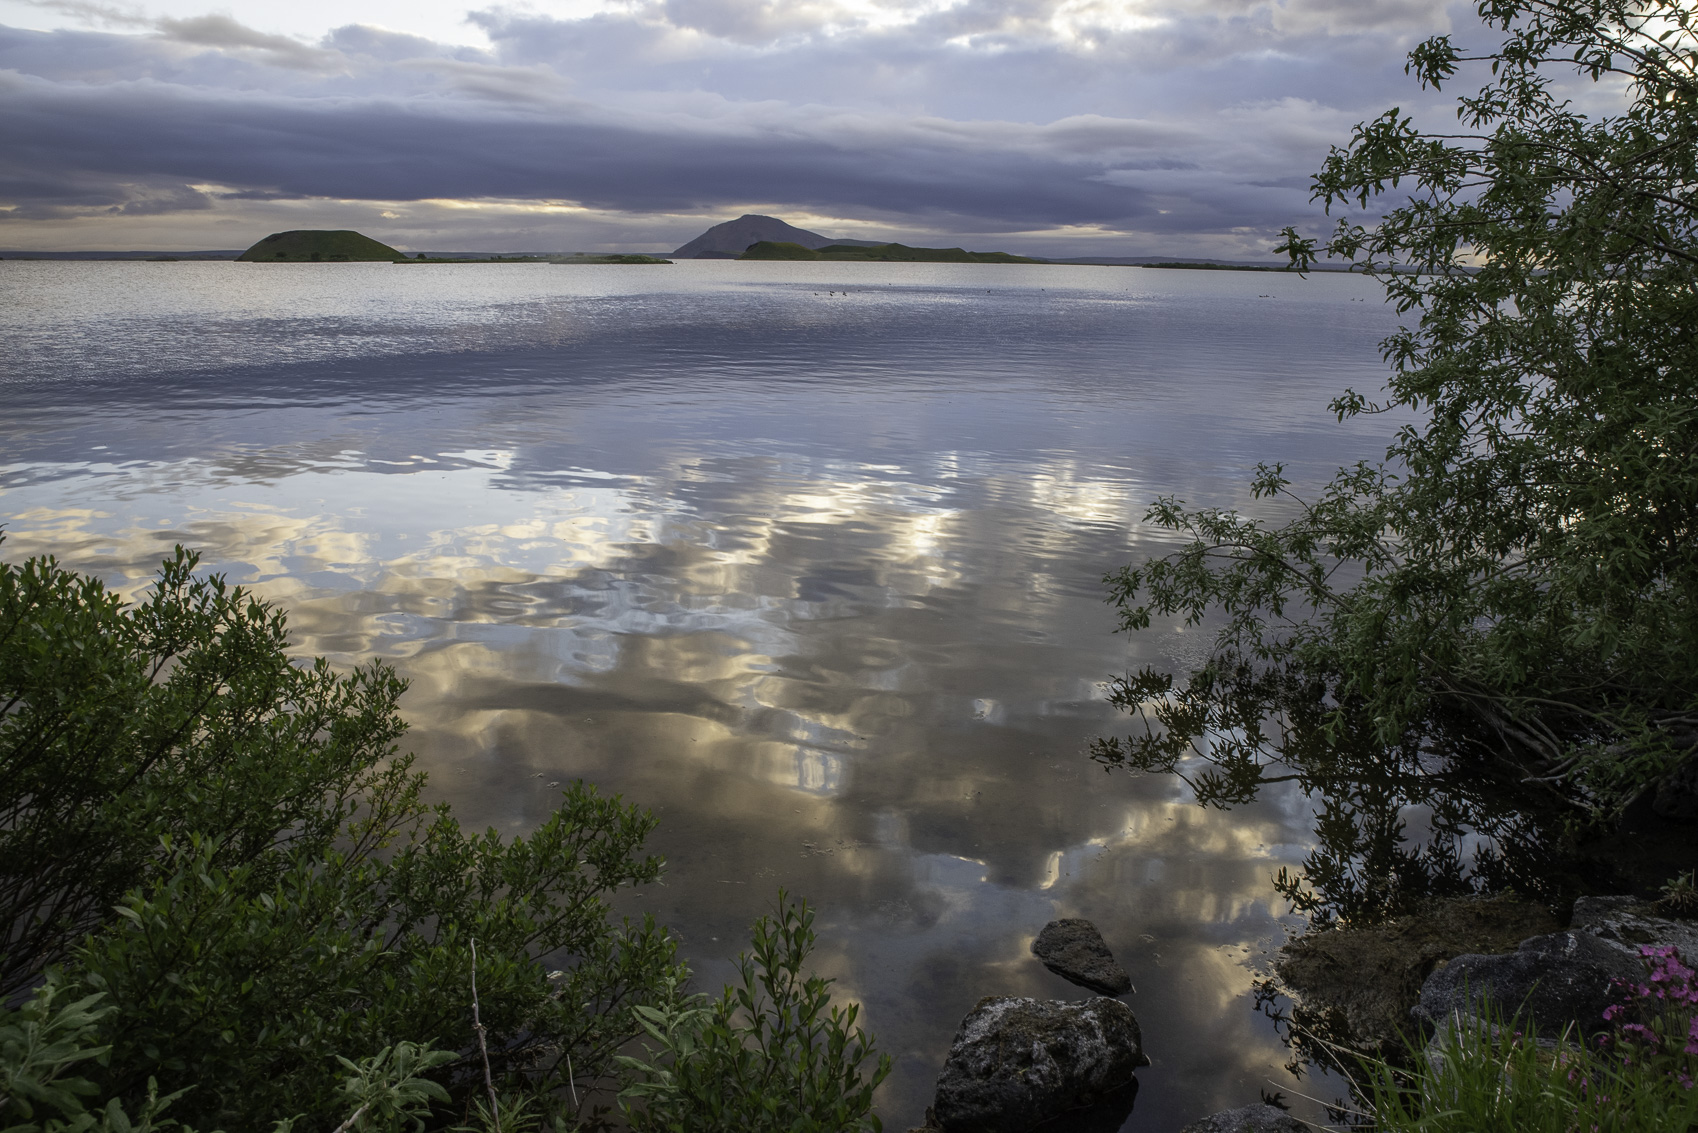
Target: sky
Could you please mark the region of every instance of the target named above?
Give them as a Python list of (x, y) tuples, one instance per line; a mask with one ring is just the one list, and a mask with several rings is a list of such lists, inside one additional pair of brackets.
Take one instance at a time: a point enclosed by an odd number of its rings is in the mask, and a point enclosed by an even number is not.
[(837, 237), (931, 242), (1042, 255), (1163, 255), (1266, 259), (1283, 225), (1321, 232), (1329, 226), (1309, 197), (1309, 178), (1354, 124), (1390, 108), (1440, 104), (1403, 73), (1405, 52), (1433, 33), (1479, 48), (1495, 42), (1466, 4), (1432, 0), (548, 0), (480, 7), (444, 0), (144, 0), (0, 0), (0, 249), (242, 249), (268, 233), (293, 228), (354, 228), (408, 251), (668, 251), (718, 222), (754, 211)]

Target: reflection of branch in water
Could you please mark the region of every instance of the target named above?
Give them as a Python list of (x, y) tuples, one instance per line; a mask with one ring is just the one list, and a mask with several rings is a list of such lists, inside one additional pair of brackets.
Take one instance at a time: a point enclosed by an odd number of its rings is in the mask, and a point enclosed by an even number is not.
[(1200, 805), (1227, 808), (1249, 802), (1270, 784), (1297, 783), (1316, 804), (1316, 846), (1297, 871), (1280, 869), (1275, 888), (1316, 925), (1374, 923), (1412, 911), (1430, 899), (1509, 888), (1554, 903), (1573, 883), (1573, 869), (1559, 863), (1562, 828), (1551, 785), (1529, 785), (1476, 755), (1480, 740), (1471, 721), (1432, 714), (1391, 745), (1378, 739), (1374, 722), (1340, 710), (1326, 680), (1285, 665), (1265, 664), (1218, 653), (1179, 687), (1170, 675), (1150, 668), (1110, 682), (1108, 701), (1141, 723), (1141, 734), (1099, 738), (1092, 743), (1091, 756), (1106, 767), (1176, 775), (1191, 789)]

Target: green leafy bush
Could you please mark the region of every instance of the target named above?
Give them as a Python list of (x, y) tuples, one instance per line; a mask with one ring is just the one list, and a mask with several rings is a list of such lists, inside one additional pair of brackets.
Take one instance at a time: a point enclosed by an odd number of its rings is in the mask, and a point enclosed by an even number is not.
[(198, 835), (209, 859), (218, 864), (264, 861), (254, 868), (286, 869), (286, 848), (313, 854), (350, 832), (354, 854), (368, 852), (406, 813), (413, 785), (393, 746), (405, 727), (393, 709), (404, 684), (380, 664), (340, 677), (321, 661), (307, 667), (290, 663), (283, 615), (215, 578), (195, 578), (196, 558), (178, 548), (145, 601), (128, 609), (96, 579), (61, 569), (51, 558), (0, 565), (0, 997), (31, 985), (43, 967), (66, 959), (87, 933), (107, 922), (126, 891), (159, 877), (169, 855), (162, 844)]
[[(55, 979), (48, 979), (16, 1010), (0, 1008), (0, 1133), (142, 1133), (170, 1129), (193, 1133), (189, 1127), (159, 1114), (193, 1086), (161, 1098), (151, 1080), (137, 1117), (132, 1119), (116, 1098), (99, 1103), (100, 1087), (94, 1082), (71, 1072), (81, 1063), (107, 1064), (112, 1047), (98, 1044), (101, 1027), (115, 1009), (99, 1005), (99, 992), (68, 1003), (58, 1002), (64, 990)], [(431, 1103), (450, 1100), (441, 1085), (422, 1075), (457, 1059), (455, 1053), (403, 1042), (359, 1063), (339, 1057), (344, 1070), (341, 1094), (348, 1116), (335, 1131), (398, 1129), (407, 1122), (420, 1131)], [(273, 1133), (290, 1133), (297, 1119), (276, 1120)]]
[[(853, 1026), (857, 1009), (831, 1006), (828, 981), (799, 975), (814, 938), (805, 904), (756, 925), (755, 958), (742, 960), (744, 987), (711, 1007), (678, 992), (688, 978), (671, 937), (650, 918), (614, 922), (607, 901), (619, 889), (656, 880), (662, 862), (641, 852), (653, 817), (580, 783), (567, 788), (555, 813), (523, 839), (464, 832), (446, 807), (421, 802), (423, 779), (396, 750), (402, 682), (380, 664), (340, 676), (324, 662), (291, 663), (284, 615), (215, 577), (196, 577), (197, 558), (179, 548), (141, 604), (127, 607), (99, 583), (42, 558), (0, 567), (0, 965), (16, 1008), (0, 1007), (0, 1133), (120, 1133), (173, 1129), (384, 1131), (448, 1127), (515, 1133), (601, 1126), (608, 1107), (595, 1101), (638, 1071), (636, 1122), (731, 1115), (723, 1129), (877, 1130), (870, 1099), (889, 1062), (863, 1078), (871, 1040)], [(692, 1056), (657, 1067), (615, 1055), (641, 1033), (678, 1037)]]
[[(480, 1000), (495, 1072), (506, 1085), (578, 1114), (569, 1098), (607, 1078), (614, 1051), (636, 1033), (630, 1011), (682, 977), (670, 937), (650, 920), (614, 924), (606, 902), (614, 891), (658, 878), (661, 862), (640, 852), (653, 818), (580, 784), (566, 791), (558, 810), (526, 839), (463, 832), (446, 809), (421, 803), (422, 780), (395, 751), (401, 681), (378, 664), (346, 676), (289, 662), (283, 615), (215, 578), (194, 577), (195, 557), (178, 550), (143, 603), (127, 608), (99, 584), (42, 559), (0, 567), (0, 905), (10, 987), (26, 987), (54, 964), (77, 997), (100, 992), (101, 1055), (80, 1070), (95, 1094), (138, 1113), (157, 1081), (175, 1097), (173, 1116), (206, 1128), (263, 1129), (289, 1114), (332, 1125), (346, 1118), (343, 1063), (427, 1040), (456, 1051), (471, 1049), (471, 938), (478, 940)], [(463, 1109), (475, 1076), (434, 1062), (427, 1068)]]
[(158, 1097), (156, 1084), (150, 1081), (139, 1115), (133, 1120), (116, 1099), (98, 1102), (99, 1087), (76, 1072), (82, 1063), (103, 1064), (111, 1049), (98, 1043), (99, 1026), (112, 1010), (98, 1006), (101, 995), (89, 995), (68, 1003), (58, 1003), (64, 989), (50, 979), (16, 1010), (0, 1008), (0, 1133), (144, 1133), (178, 1126), (178, 1122), (158, 1116), (178, 1095)]
[[(1127, 630), (1170, 616), (1219, 627), (1215, 657), (1181, 689), (1153, 670), (1120, 683), (1121, 705), (1157, 716), (1151, 735), (1105, 740), (1096, 753), (1106, 763), (1162, 772), (1216, 764), (1219, 774), (1191, 775), (1205, 801), (1237, 802), (1266, 778), (1291, 772), (1276, 745), (1242, 742), (1241, 722), (1279, 716), (1307, 696), (1323, 740), (1372, 746), (1421, 775), (1453, 756), (1512, 769), (1519, 780), (1599, 819), (1608, 818), (1698, 745), (1698, 72), (1698, 18), (1685, 0), (1480, 0), (1478, 15), (1505, 37), (1494, 51), (1469, 57), (1441, 36), (1412, 51), (1408, 69), (1434, 89), (1476, 66), (1486, 85), (1457, 101), (1455, 129), (1426, 131), (1399, 108), (1361, 125), (1314, 179), (1314, 198), (1345, 213), (1324, 249), (1376, 278), (1407, 323), (1381, 345), (1393, 372), (1382, 397), (1346, 391), (1332, 404), (1340, 419), (1390, 410), (1405, 416), (1382, 461), (1345, 469), (1313, 499), (1297, 499), (1279, 466), (1262, 466), (1251, 488), (1296, 516), (1281, 523), (1159, 499), (1148, 521), (1188, 538), (1177, 554), (1117, 571), (1108, 581)], [(1619, 114), (1587, 115), (1574, 83), (1624, 95)], [(1281, 249), (1306, 266), (1317, 244), (1289, 230)], [(1283, 688), (1252, 687), (1239, 704), (1245, 674), (1282, 673)]]
[[(178, 1108), (197, 1123), (253, 1128), (287, 1113), (330, 1114), (341, 1105), (337, 1054), (379, 1050), (410, 1034), (462, 1051), (473, 1047), (470, 942), (477, 939), (479, 996), (496, 1074), (550, 1094), (563, 1086), (568, 1058), (577, 1079), (592, 1084), (609, 1070), (611, 1054), (634, 1033), (628, 1008), (647, 1000), (676, 969), (671, 939), (649, 919), (638, 925), (610, 925), (604, 899), (615, 888), (656, 878), (660, 863), (637, 855), (652, 819), (579, 785), (568, 791), (560, 809), (529, 837), (504, 843), (493, 833), (468, 836), (444, 813), (382, 857), (331, 850), (313, 859), (295, 855), (286, 871), (246, 864), (220, 868), (199, 839), (177, 850), (172, 873), (125, 898), (119, 923), (91, 940), (78, 956), (77, 978), (111, 997), (113, 1059), (102, 1088), (130, 1098), (148, 1076), (200, 1085)], [(540, 958), (568, 954), (576, 961), (553, 980)], [(475, 1091), (470, 1066), (450, 1082), (462, 1099)]]
[(828, 979), (802, 974), (815, 940), (813, 910), (804, 902), (792, 904), (780, 892), (777, 918), (761, 917), (752, 929), (752, 952), (738, 956), (739, 985), (728, 985), (717, 1001), (701, 995), (675, 997), (671, 1003), (636, 1007), (635, 1014), (649, 1040), (646, 1060), (621, 1055), (619, 1062), (638, 1076), (619, 1096), (626, 1119), (638, 1133), (875, 1133), (883, 1126), (871, 1112), (873, 1092), (890, 1072), (891, 1058), (879, 1055), (869, 1075), (861, 1067), (874, 1056), (873, 1039), (855, 1025), (858, 1006), (834, 1007)]

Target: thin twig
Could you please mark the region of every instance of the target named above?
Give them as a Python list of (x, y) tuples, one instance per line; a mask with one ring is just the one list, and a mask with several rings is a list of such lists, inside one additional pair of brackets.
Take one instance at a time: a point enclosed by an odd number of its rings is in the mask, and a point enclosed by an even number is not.
[(568, 1051), (566, 1058), (568, 1069), (568, 1082), (573, 1102), (575, 1115), (580, 1107), (580, 1105), (575, 1088), (575, 1082), (570, 1055)]
[(354, 1127), (360, 1118), (366, 1111), (369, 1106), (369, 1102), (361, 1106), (343, 1123), (334, 1130), (333, 1133), (344, 1133)]
[(477, 1035), (483, 1066), (486, 1088), (490, 1102), (492, 1119), (494, 1124), (494, 1133), (500, 1133), (500, 1122), (497, 1096), (493, 1086), (485, 1036), (486, 1030), (480, 1019), (476, 977), (477, 959), (475, 937), (471, 941), (471, 982), (474, 1029)]

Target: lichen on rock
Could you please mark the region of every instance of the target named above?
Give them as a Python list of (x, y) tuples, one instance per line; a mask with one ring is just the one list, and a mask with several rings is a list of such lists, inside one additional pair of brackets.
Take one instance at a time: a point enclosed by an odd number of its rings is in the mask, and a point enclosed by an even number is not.
[(1025, 1133), (1050, 1128), (1084, 1129), (1100, 1122), (1113, 1130), (1130, 1111), (1136, 1091), (1135, 1069), (1150, 1064), (1143, 1051), (1138, 1023), (1130, 1008), (1120, 1001), (1101, 996), (1082, 1001), (1048, 1001), (1011, 997), (986, 997), (963, 1019), (938, 1082), (933, 1114), (937, 1127), (948, 1133)]

